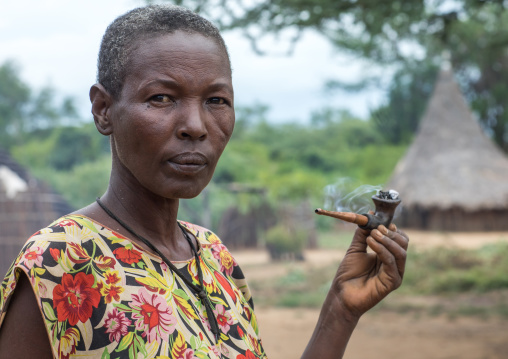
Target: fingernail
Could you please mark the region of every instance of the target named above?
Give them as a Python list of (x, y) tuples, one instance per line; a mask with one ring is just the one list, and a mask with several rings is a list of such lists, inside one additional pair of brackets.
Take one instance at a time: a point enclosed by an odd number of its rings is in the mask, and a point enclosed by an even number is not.
[(380, 240), (382, 239), (383, 235), (379, 230), (375, 229), (373, 230), (372, 230), (371, 234), (375, 239)]
[(384, 225), (380, 225), (378, 228), (380, 232), (384, 234), (385, 236), (388, 232), (388, 230)]

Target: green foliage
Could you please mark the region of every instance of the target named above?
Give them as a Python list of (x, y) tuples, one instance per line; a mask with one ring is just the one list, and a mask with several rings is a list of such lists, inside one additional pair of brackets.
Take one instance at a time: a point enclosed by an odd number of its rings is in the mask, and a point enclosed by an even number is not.
[(11, 154), (17, 161), (28, 169), (36, 177), (43, 180), (59, 193), (76, 209), (88, 205), (105, 192), (108, 184), (111, 167), (108, 138), (100, 135), (92, 122), (78, 127), (58, 127), (34, 131), (26, 135), (26, 141), (22, 144), (16, 144), (11, 147)]
[(108, 185), (111, 166), (111, 160), (110, 155), (106, 154), (93, 161), (83, 163), (75, 166), (71, 169), (67, 171), (59, 171), (49, 167), (32, 168), (31, 170), (36, 177), (43, 179), (48, 183), (70, 203), (76, 209), (81, 208), (95, 201), (95, 197), (100, 197), (105, 191)]
[[(377, 185), (386, 183), (396, 164), (406, 150), (406, 145), (392, 145), (385, 142), (385, 134), (377, 130), (374, 122), (361, 120), (342, 110), (327, 108), (314, 113), (309, 124), (284, 123), (280, 124), (269, 123), (265, 117), (266, 107), (258, 105), (253, 109), (239, 108), (237, 120), (241, 126), (237, 128), (217, 167), (213, 182), (215, 186), (212, 192), (216, 192), (220, 188), (226, 188), (230, 182), (252, 188), (265, 189), (265, 196), (261, 196), (257, 193), (245, 193), (227, 197), (229, 205), (238, 204), (245, 209), (258, 205), (260, 200), (268, 199), (273, 206), (277, 207), (280, 202), (293, 203), (310, 200), (320, 207), (323, 202), (323, 190), (328, 184), (335, 183), (337, 179), (346, 177), (351, 179), (353, 188), (363, 184)], [(320, 227), (326, 226), (326, 222), (321, 221)], [(221, 199), (222, 203), (226, 203), (226, 199)]]
[(508, 268), (508, 244), (497, 244), (484, 247), (478, 252), (465, 250), (440, 248), (424, 252), (410, 252), (407, 261), (407, 267), (402, 291), (406, 292), (428, 294), (456, 293), (470, 291), (483, 292), (508, 288), (508, 279), (506, 275)]
[(424, 112), (428, 100), (432, 92), (437, 72), (437, 67), (427, 62), (419, 62), (417, 63), (407, 64), (395, 74), (389, 87), (387, 103), (374, 110), (371, 115), (376, 127), (390, 143), (397, 144), (406, 144), (410, 143), (418, 127), (419, 122)]
[(13, 145), (18, 144), (22, 144), (31, 133), (37, 130), (50, 128), (61, 124), (67, 119), (72, 118), (76, 120), (77, 116), (74, 104), (71, 98), (64, 98), (60, 104), (55, 103), (56, 93), (51, 87), (46, 87), (38, 91), (31, 90), (28, 85), (21, 80), (18, 68), (13, 61), (8, 61), (0, 66), (0, 143), (3, 148), (8, 149)]
[(246, 120), (239, 115), (239, 121), (243, 124), (240, 132), (235, 132), (218, 165), (214, 179), (215, 183), (237, 182), (260, 186), (268, 189), (270, 198), (279, 200), (284, 199), (300, 200), (308, 197), (321, 198), (323, 187), (341, 177), (349, 177), (357, 179), (358, 183), (378, 184), (386, 182), (398, 160), (405, 151), (406, 145), (395, 146), (384, 143), (384, 134), (377, 130), (374, 123), (355, 118), (347, 112), (328, 108), (313, 114), (310, 124), (272, 124), (258, 117), (256, 121)]
[(286, 227), (282, 225), (278, 225), (271, 228), (266, 232), (265, 239), (265, 243), (272, 259), (277, 260), (284, 258), (302, 260), (303, 258), (303, 250), (305, 246), (307, 238), (307, 234), (306, 231), (296, 230), (290, 230)]
[(25, 107), (30, 98), (30, 90), (28, 86), (20, 80), (18, 73), (19, 71), (13, 62), (5, 62), (0, 68), (0, 142), (5, 148), (13, 141), (10, 137), (23, 131), (23, 118), (25, 114)]
[(48, 167), (58, 170), (70, 170), (75, 166), (98, 159), (103, 155), (109, 152), (109, 142), (108, 138), (98, 134), (94, 124), (90, 123), (77, 127), (57, 127), (51, 130), (39, 131), (34, 132), (29, 135), (24, 143), (12, 146), (11, 151), (12, 155), (22, 164), (30, 168), (39, 168)]
[[(360, 53), (364, 56), (380, 58), (386, 61), (393, 61), (399, 54), (398, 47), (394, 40), (398, 36), (405, 39), (415, 35), (415, 31), (420, 30), (413, 25), (424, 20), (428, 15), (426, 11), (425, 2), (421, 0), (396, 0), (388, 2), (367, 0), (347, 1), (323, 0), (292, 0), (254, 1), (248, 2), (241, 0), (171, 0), (172, 3), (188, 7), (210, 18), (224, 30), (239, 28), (243, 31), (258, 52), (263, 52), (258, 47), (257, 39), (266, 34), (272, 34), (279, 35), (291, 28), (292, 40), (297, 41), (303, 30), (312, 30), (322, 34), (339, 47)], [(438, 22), (439, 18), (432, 21)]]

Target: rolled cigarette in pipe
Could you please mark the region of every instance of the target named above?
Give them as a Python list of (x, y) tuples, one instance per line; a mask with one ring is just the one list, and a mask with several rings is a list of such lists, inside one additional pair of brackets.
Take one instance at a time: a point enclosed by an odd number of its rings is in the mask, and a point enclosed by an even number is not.
[(366, 226), (369, 220), (368, 217), (363, 215), (349, 212), (341, 212), (329, 211), (318, 208), (315, 211), (316, 214), (323, 215), (331, 217), (340, 219), (348, 222), (357, 224), (360, 226)]

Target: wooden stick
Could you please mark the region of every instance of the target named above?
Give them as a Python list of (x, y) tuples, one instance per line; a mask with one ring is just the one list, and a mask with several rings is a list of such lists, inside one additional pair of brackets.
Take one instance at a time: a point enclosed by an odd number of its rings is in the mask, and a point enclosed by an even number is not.
[(367, 225), (368, 221), (368, 217), (365, 216), (360, 214), (357, 214), (349, 212), (341, 212), (329, 211), (318, 208), (315, 211), (316, 214), (323, 215), (331, 217), (340, 219), (348, 222), (357, 224), (361, 226), (363, 226)]

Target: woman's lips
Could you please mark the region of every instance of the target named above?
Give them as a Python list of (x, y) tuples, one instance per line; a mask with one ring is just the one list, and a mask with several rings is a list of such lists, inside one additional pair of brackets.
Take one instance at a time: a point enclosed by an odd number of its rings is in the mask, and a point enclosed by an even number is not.
[(183, 153), (173, 157), (168, 160), (169, 164), (175, 169), (181, 172), (190, 173), (195, 173), (200, 171), (205, 168), (208, 162), (206, 157), (199, 153)]

